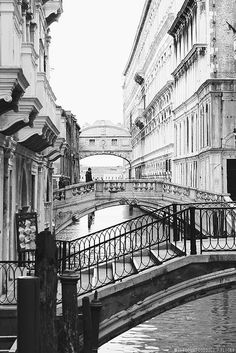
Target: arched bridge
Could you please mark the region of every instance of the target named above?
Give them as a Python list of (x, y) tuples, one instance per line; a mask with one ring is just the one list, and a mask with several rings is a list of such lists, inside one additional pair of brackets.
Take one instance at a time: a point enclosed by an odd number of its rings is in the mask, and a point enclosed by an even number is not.
[(63, 189), (54, 191), (54, 220), (56, 233), (72, 223), (72, 219), (76, 219), (96, 210), (122, 204), (129, 203), (144, 206), (151, 206), (155, 208), (165, 205), (172, 202), (182, 203), (203, 202), (215, 201), (219, 202), (227, 198), (219, 194), (211, 193), (197, 189), (182, 186), (162, 181), (154, 180), (147, 180), (142, 179), (138, 180), (101, 181), (86, 183), (82, 183), (68, 186)]
[[(96, 308), (100, 308), (99, 331), (99, 346), (125, 331), (165, 311), (189, 301), (225, 290), (236, 288), (236, 217), (234, 204), (229, 204), (222, 202), (208, 202), (210, 203), (174, 204), (164, 206), (146, 214), (80, 238), (69, 241), (57, 241), (61, 262), (61, 271), (70, 276), (65, 270), (73, 270), (72, 274), (77, 291), (79, 308), (83, 317), (85, 297), (92, 299), (94, 291), (98, 291), (98, 300), (95, 300)], [(91, 302), (91, 311), (94, 304)]]
[(131, 142), (131, 137), (130, 132), (119, 124), (115, 124), (110, 121), (104, 120), (97, 120), (94, 124), (84, 127), (81, 131), (79, 141), (80, 159), (96, 155), (113, 155), (125, 159), (130, 165), (131, 161), (131, 155), (132, 151)]

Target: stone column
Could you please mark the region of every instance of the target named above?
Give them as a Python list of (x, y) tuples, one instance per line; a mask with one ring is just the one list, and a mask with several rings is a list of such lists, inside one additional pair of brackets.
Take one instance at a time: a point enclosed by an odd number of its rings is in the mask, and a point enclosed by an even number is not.
[[(3, 257), (3, 218), (3, 207), (4, 199), (3, 195), (4, 185), (4, 167), (1, 167), (0, 170), (0, 250), (1, 248), (0, 259), (4, 258)], [(4, 151), (2, 145), (0, 148), (0, 165), (3, 166), (4, 166)]]
[(12, 173), (14, 160), (14, 154), (16, 146), (16, 142), (9, 136), (6, 140), (5, 150), (4, 157), (4, 170), (3, 193), (3, 228), (4, 232), (3, 237), (3, 258), (7, 260), (10, 259), (10, 254), (14, 253), (13, 252), (14, 242), (14, 228), (15, 210), (13, 202), (13, 193), (15, 196), (16, 190), (13, 190), (13, 177)]
[(38, 223), (38, 230), (40, 231), (44, 230), (44, 197), (43, 193), (44, 189), (43, 176), (43, 166), (41, 162), (38, 167), (38, 176), (37, 183), (38, 181), (38, 186), (37, 191), (38, 189), (37, 198), (37, 205)]

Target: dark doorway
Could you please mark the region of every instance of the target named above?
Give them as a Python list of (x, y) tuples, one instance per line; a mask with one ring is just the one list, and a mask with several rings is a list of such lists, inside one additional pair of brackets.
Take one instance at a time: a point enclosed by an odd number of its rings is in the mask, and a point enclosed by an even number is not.
[(232, 200), (236, 201), (236, 159), (228, 159), (227, 162), (227, 192), (231, 194), (231, 196)]

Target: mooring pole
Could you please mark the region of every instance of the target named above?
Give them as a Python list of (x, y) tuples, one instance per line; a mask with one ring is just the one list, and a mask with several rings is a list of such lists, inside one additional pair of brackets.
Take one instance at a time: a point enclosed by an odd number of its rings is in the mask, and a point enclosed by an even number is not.
[(50, 231), (46, 230), (39, 233), (36, 238), (35, 270), (36, 274), (40, 279), (40, 346), (39, 353), (58, 353), (57, 344), (56, 319), (56, 309), (57, 287), (57, 250), (55, 240)]
[(62, 286), (62, 308), (63, 318), (64, 336), (63, 349), (64, 347), (63, 353), (79, 353), (78, 323), (78, 316), (77, 293), (77, 284), (79, 277), (73, 270), (66, 270), (60, 277), (61, 282)]
[(84, 353), (92, 353), (92, 320), (90, 304), (89, 297), (84, 297), (82, 300), (83, 321), (83, 326), (84, 346)]
[(91, 307), (92, 325), (93, 330), (92, 333), (92, 353), (96, 353), (98, 352), (98, 348), (99, 330), (100, 313), (102, 306), (102, 304), (98, 297), (97, 291), (95, 291), (94, 298), (91, 302), (90, 307)]
[(17, 280), (17, 353), (39, 353), (40, 337), (40, 310), (39, 312), (40, 304), (39, 294), (40, 292), (40, 283), (39, 278), (31, 276), (27, 276), (23, 277), (19, 277)]

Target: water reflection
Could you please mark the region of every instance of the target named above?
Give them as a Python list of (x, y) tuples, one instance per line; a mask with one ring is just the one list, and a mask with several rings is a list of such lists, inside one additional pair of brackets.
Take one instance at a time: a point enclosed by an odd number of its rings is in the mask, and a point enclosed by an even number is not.
[(142, 352), (151, 353), (181, 352), (192, 353), (226, 353), (236, 352), (236, 290), (232, 290), (197, 300), (173, 309), (158, 316), (126, 332), (104, 345), (99, 349), (99, 353), (104, 353), (108, 352), (117, 353), (123, 352), (136, 353)]
[(64, 230), (59, 233), (57, 237), (59, 239), (74, 239), (105, 228), (119, 223), (129, 219), (144, 214), (142, 211), (137, 208), (131, 208), (127, 205), (120, 205), (118, 206), (112, 207), (101, 210), (91, 213), (87, 216), (83, 217), (73, 224), (69, 226)]

